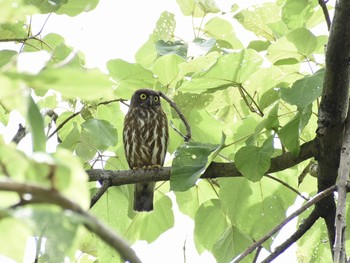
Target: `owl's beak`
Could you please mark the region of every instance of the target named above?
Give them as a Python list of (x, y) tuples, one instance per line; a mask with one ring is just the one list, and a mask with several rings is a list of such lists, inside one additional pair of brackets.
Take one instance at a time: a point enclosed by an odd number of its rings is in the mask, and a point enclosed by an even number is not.
[(151, 94), (149, 97), (149, 105), (152, 106), (153, 106), (154, 100), (153, 101), (153, 97)]

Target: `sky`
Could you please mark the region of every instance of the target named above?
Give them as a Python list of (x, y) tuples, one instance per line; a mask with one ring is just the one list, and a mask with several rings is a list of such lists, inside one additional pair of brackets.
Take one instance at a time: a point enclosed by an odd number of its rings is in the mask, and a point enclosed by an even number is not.
[[(177, 22), (176, 35), (187, 41), (191, 41), (193, 37), (192, 24), (191, 18), (183, 16), (175, 0), (135, 0), (121, 1), (102, 0), (94, 11), (80, 14), (76, 17), (52, 14), (42, 31), (43, 36), (51, 32), (58, 33), (66, 39), (67, 44), (81, 51), (86, 55), (87, 67), (97, 67), (104, 71), (106, 62), (111, 59), (120, 58), (130, 62), (134, 62), (134, 55), (151, 34), (160, 15), (164, 11), (168, 11), (174, 14)], [(138, 242), (133, 246), (143, 262), (166, 262), (173, 263), (184, 262), (183, 246), (186, 241), (186, 254), (187, 262), (211, 263), (216, 261), (210, 253), (204, 252), (200, 257), (196, 252), (193, 241), (193, 222), (175, 208), (176, 217), (175, 227), (165, 233), (155, 242), (149, 245), (142, 241)], [(40, 59), (33, 64), (34, 54), (23, 54), (21, 66), (24, 71), (40, 70), (47, 57), (43, 54), (41, 63)], [(237, 3), (241, 8), (267, 1), (259, 0), (247, 0), (239, 1), (217, 0), (216, 2), (222, 11), (229, 12), (232, 3)], [(33, 33), (40, 32), (47, 15), (33, 16)], [(6, 135), (8, 141), (16, 130), (21, 119), (19, 115), (10, 121)], [(240, 39), (248, 42), (250, 35), (244, 31), (240, 31), (241, 27), (237, 24), (236, 30), (240, 32)], [(275, 262), (286, 262), (286, 258), (290, 259), (292, 254), (288, 253), (282, 258), (278, 258)]]

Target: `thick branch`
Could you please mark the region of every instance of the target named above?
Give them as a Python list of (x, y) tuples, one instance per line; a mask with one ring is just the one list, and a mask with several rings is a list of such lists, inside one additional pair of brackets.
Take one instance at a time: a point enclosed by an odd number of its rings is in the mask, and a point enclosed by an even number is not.
[(346, 187), (347, 185), (347, 181), (349, 177), (350, 169), (350, 113), (348, 110), (348, 115), (345, 124), (345, 131), (343, 139), (341, 155), (340, 156), (340, 163), (337, 182), (338, 197), (336, 213), (335, 222), (336, 231), (335, 235), (334, 252), (334, 262), (346, 262), (345, 243), (346, 214), (346, 205), (347, 191)]
[(116, 250), (121, 256), (125, 261), (132, 262), (140, 263), (141, 262), (138, 258), (135, 253), (129, 245), (120, 237), (110, 229), (92, 215), (85, 211), (77, 204), (71, 201), (59, 193), (59, 192), (33, 185), (21, 183), (10, 181), (0, 181), (0, 191), (9, 191), (16, 192), (22, 195), (25, 194), (30, 194), (36, 202), (43, 203), (47, 203), (54, 204), (61, 207), (61, 208), (70, 210), (81, 215), (86, 219), (84, 222), (86, 228), (93, 232), (97, 235), (104, 241)]
[[(119, 171), (115, 171), (98, 169), (88, 170), (86, 171), (89, 176), (89, 180), (92, 181), (106, 180), (107, 179), (111, 181), (111, 185), (115, 186), (127, 184), (133, 184), (139, 182), (148, 182), (165, 181), (169, 180), (170, 176), (171, 167), (165, 167), (159, 170), (152, 170), (148, 171), (140, 170), (133, 171), (129, 170)], [(291, 167), (316, 155), (316, 141), (314, 140), (302, 145), (298, 156), (294, 156), (290, 153), (286, 153), (271, 159), (271, 166), (267, 173), (272, 173), (284, 170)], [(202, 178), (236, 177), (241, 177), (241, 174), (236, 167), (234, 163), (220, 163), (212, 162), (201, 177)]]
[[(347, 112), (350, 75), (349, 63), (350, 59), (350, 1), (344, 0), (340, 0), (336, 2), (334, 18), (331, 27), (329, 41), (327, 45), (326, 56), (326, 66), (322, 98), (320, 105), (317, 136), (319, 140), (318, 171), (318, 191), (320, 192), (329, 187), (335, 184), (338, 171), (343, 133), (343, 125)], [(333, 195), (331, 195), (316, 205), (320, 216), (324, 218), (327, 226), (331, 248), (333, 246), (335, 237), (334, 228), (334, 221), (336, 208)]]

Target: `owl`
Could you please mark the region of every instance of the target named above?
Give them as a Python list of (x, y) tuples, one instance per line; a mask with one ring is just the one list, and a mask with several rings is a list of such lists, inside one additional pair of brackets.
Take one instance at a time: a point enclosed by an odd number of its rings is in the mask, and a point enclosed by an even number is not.
[[(167, 118), (161, 107), (159, 92), (149, 89), (139, 89), (132, 95), (130, 106), (124, 120), (123, 139), (125, 153), (130, 169), (148, 169), (163, 166), (168, 144), (168, 127)], [(136, 183), (134, 189), (134, 204), (133, 209), (136, 211), (153, 211), (153, 199), (155, 183), (150, 181), (149, 183)]]

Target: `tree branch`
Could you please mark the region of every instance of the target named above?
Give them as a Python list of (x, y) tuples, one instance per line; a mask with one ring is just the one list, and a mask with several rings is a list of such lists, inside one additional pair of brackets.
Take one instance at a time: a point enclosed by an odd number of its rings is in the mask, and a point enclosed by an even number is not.
[(345, 124), (345, 130), (343, 138), (342, 148), (340, 156), (340, 162), (337, 182), (336, 182), (338, 193), (338, 197), (336, 213), (335, 222), (335, 232), (334, 255), (334, 262), (346, 262), (345, 243), (346, 214), (346, 205), (347, 191), (346, 187), (349, 176), (350, 170), (350, 119), (350, 106), (348, 110), (348, 115)]
[(329, 14), (327, 7), (327, 5), (326, 5), (328, 1), (329, 0), (318, 0), (319, 4), (321, 7), (326, 21), (328, 30), (330, 30), (331, 24), (331, 22)]
[[(120, 170), (116, 171), (99, 169), (87, 170), (86, 171), (89, 176), (89, 181), (98, 181), (107, 179), (111, 181), (111, 185), (115, 186), (127, 184), (133, 184), (139, 182), (149, 182), (166, 181), (170, 179), (170, 175), (171, 167), (164, 167), (158, 170), (149, 170), (145, 171), (140, 169), (134, 171), (132, 170)], [(303, 144), (300, 151), (299, 155), (295, 156), (288, 152), (271, 159), (271, 166), (266, 174), (273, 173), (287, 169), (301, 162), (313, 157), (317, 154), (317, 140), (313, 140)], [(238, 177), (242, 176), (236, 167), (234, 163), (220, 163), (212, 162), (200, 178)]]
[(237, 258), (232, 262), (235, 263), (239, 262), (247, 256), (275, 234), (283, 227), (294, 218), (298, 216), (303, 212), (313, 205), (320, 201), (331, 194), (332, 194), (336, 187), (335, 185), (332, 186), (319, 193), (301, 207), (294, 212), (289, 216), (281, 223), (278, 225), (259, 240), (254, 243), (249, 247)]
[[(343, 133), (343, 124), (347, 113), (350, 77), (350, 15), (350, 1), (344, 0), (340, 0), (336, 2), (334, 18), (331, 27), (329, 40), (327, 45), (326, 56), (326, 67), (323, 88), (322, 100), (320, 104), (317, 134), (319, 141), (319, 155), (317, 156), (318, 164), (318, 191), (321, 192), (325, 189), (335, 184), (338, 172)], [(325, 220), (327, 227), (331, 249), (333, 248), (335, 237), (335, 233), (334, 222), (336, 209), (333, 195), (330, 195), (317, 204), (317, 208), (320, 215)]]
[[(21, 195), (26, 194), (31, 194), (35, 202), (48, 203), (56, 205), (64, 209), (70, 210), (82, 216), (86, 219), (84, 222), (85, 227), (100, 237), (105, 243), (109, 245), (117, 251), (125, 261), (136, 263), (141, 263), (140, 259), (139, 259), (134, 251), (122, 238), (93, 216), (89, 213), (85, 211), (77, 204), (71, 201), (62, 195), (58, 192), (50, 189), (46, 189), (35, 185), (29, 184), (20, 183), (12, 181), (0, 181), (0, 191), (7, 191), (16, 192)], [(30, 201), (26, 202), (29, 203)]]
[(91, 200), (90, 209), (91, 209), (102, 196), (108, 189), (111, 185), (111, 181), (107, 179), (106, 179), (102, 181), (102, 184), (97, 193), (93, 196)]
[(300, 225), (294, 234), (292, 235), (272, 252), (268, 257), (264, 259), (261, 263), (267, 263), (272, 261), (281, 254), (291, 245), (301, 238), (313, 225), (319, 218), (318, 212), (315, 208), (311, 213)]

